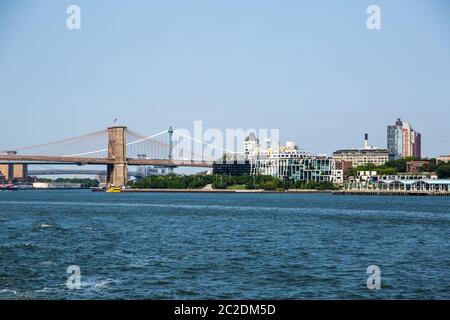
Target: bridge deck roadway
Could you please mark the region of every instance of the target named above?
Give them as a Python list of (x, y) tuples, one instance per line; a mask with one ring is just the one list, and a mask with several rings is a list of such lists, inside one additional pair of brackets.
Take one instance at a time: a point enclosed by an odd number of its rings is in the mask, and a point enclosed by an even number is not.
[[(76, 157), (52, 156), (4, 155), (0, 155), (0, 164), (47, 164), (65, 164), (88, 165), (102, 165), (115, 164), (114, 158), (98, 158)], [(179, 160), (151, 159), (137, 159), (129, 158), (125, 160), (127, 165), (150, 165), (172, 167), (201, 167), (208, 168), (212, 167), (213, 161)]]

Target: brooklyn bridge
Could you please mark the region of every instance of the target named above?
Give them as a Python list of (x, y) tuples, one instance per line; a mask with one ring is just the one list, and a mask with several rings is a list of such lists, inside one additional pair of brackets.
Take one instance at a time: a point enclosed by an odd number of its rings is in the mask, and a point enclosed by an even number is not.
[[(105, 165), (107, 186), (124, 186), (127, 182), (129, 174), (128, 166), (153, 166), (170, 168), (183, 167), (193, 167), (208, 168), (213, 166), (214, 160), (221, 159), (226, 151), (197, 140), (172, 128), (149, 136), (145, 136), (128, 129), (124, 126), (112, 126), (107, 129), (79, 136), (47, 143), (13, 149), (9, 151), (1, 151), (0, 156), (0, 165), (11, 164), (38, 165)], [(213, 149), (206, 158), (203, 152), (196, 156), (192, 150), (199, 150), (198, 146), (193, 148), (191, 144), (201, 144)], [(96, 143), (104, 146), (99, 149), (85, 151), (87, 147), (96, 145)], [(74, 154), (74, 150), (84, 150)], [(174, 142), (174, 136), (176, 136), (176, 146)]]

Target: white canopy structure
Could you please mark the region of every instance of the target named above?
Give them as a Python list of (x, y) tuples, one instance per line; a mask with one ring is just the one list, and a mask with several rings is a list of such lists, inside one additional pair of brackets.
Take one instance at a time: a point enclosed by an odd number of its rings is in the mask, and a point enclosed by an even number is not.
[(379, 180), (378, 183), (380, 189), (393, 190), (407, 190), (430, 191), (450, 191), (450, 179), (433, 179), (411, 180), (402, 180)]

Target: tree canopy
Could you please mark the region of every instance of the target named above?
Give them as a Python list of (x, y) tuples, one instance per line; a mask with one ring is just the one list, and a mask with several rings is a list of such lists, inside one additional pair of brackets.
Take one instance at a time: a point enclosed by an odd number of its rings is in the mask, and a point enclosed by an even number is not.
[(259, 175), (255, 176), (249, 175), (234, 176), (220, 175), (173, 175), (161, 175), (149, 176), (139, 181), (128, 183), (132, 188), (143, 189), (141, 188), (160, 189), (197, 189), (202, 188), (209, 184), (216, 189), (245, 189), (249, 190), (253, 189), (274, 190), (301, 189), (330, 190), (335, 189), (333, 182), (308, 182), (300, 181), (296, 182), (290, 179), (279, 179), (275, 177), (264, 175)]

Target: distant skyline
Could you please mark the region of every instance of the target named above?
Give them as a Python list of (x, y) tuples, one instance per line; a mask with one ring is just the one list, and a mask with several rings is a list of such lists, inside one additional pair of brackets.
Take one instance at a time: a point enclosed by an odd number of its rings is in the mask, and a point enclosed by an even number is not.
[[(422, 155), (427, 157), (450, 154), (448, 139), (450, 113), (450, 2), (445, 0), (416, 1), (412, 0), (286, 1), (94, 1), (82, 0), (62, 1), (2, 0), (0, 5), (0, 105), (2, 124), (0, 149), (42, 143), (103, 129), (118, 119), (120, 123), (147, 135), (170, 127), (193, 129), (194, 120), (202, 120), (205, 128), (268, 128), (279, 128), (281, 141), (294, 140), (299, 147), (316, 154), (331, 154), (335, 150), (362, 146), (364, 133), (369, 133), (370, 145), (386, 148), (386, 128), (398, 118), (410, 123), (422, 136)], [(373, 3), (381, 8), (382, 30), (370, 32), (366, 26), (366, 8)], [(81, 7), (81, 30), (68, 30), (66, 26), (66, 9), (71, 3)]]

